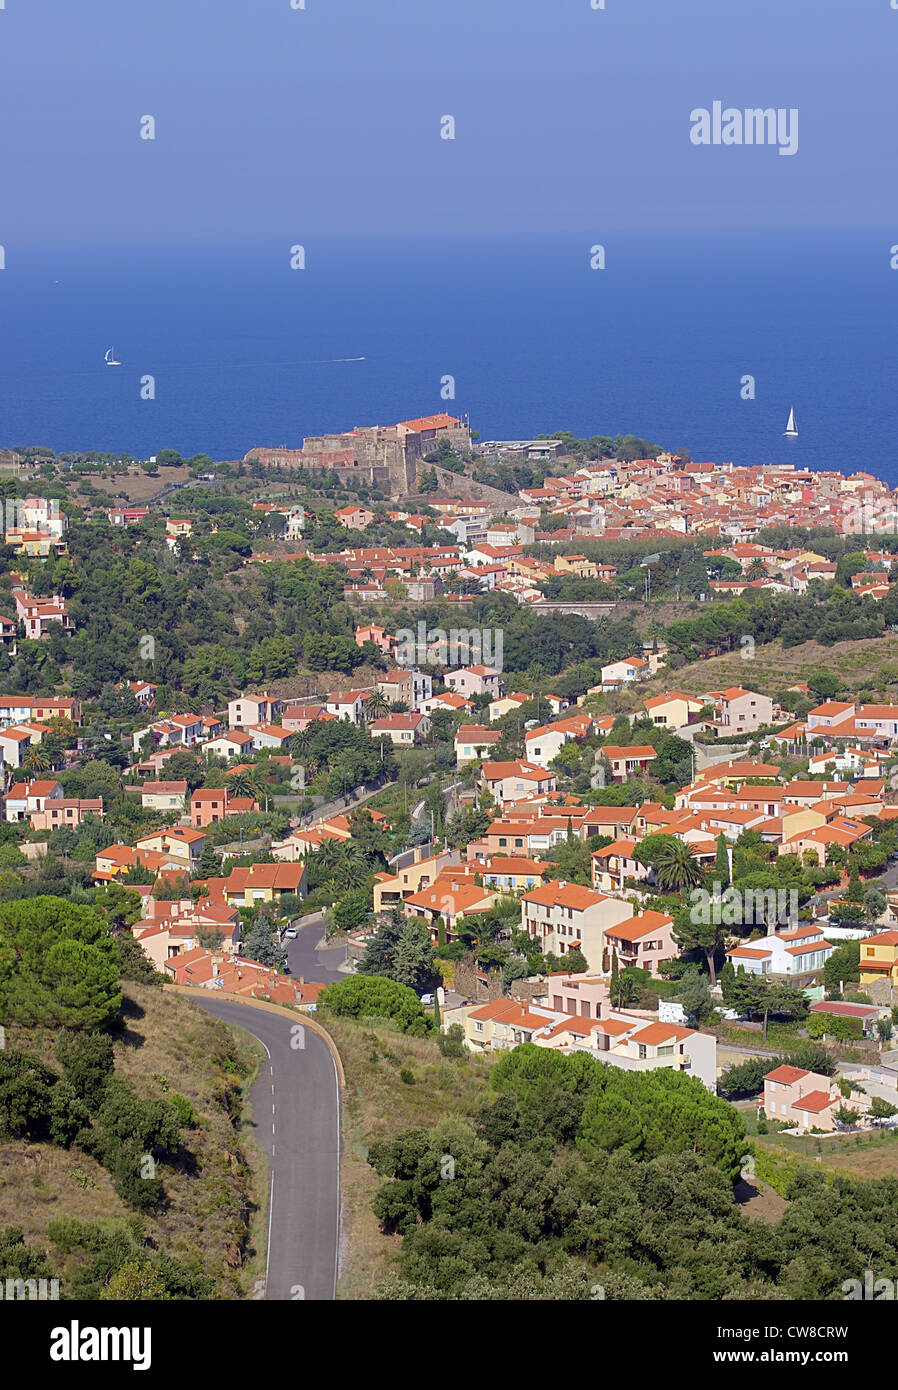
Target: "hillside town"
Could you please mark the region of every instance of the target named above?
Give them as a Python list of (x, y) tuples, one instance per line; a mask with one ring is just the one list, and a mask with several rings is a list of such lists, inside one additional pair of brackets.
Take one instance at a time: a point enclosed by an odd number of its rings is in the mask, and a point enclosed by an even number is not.
[[(29, 919), (103, 923), (133, 983), (210, 1009), (279, 1010), (358, 1068), (361, 1039), (372, 1069), (401, 1054), (399, 1092), (427, 1079), (438, 1123), (460, 1120), (441, 1077), (456, 1075), (478, 1096), (544, 1073), (553, 1102), (541, 1124), (562, 1124), (566, 1079), (583, 1075), (610, 1109), (575, 1141), (605, 1155), (617, 1147), (618, 1107), (640, 1114), (637, 1145), (677, 1154), (689, 1132), (714, 1169), (762, 1201), (787, 1200), (795, 1163), (890, 1138), (898, 1127), (898, 597), (891, 579), (898, 542), (893, 493), (871, 476), (697, 463), (638, 441), (553, 437), (479, 444), (466, 421), (437, 415), (305, 441), (301, 449), (256, 449), (235, 464), (183, 459), (170, 449), (143, 463), (28, 456), (5, 481), (7, 521), (0, 591), (0, 940)], [(400, 1165), (377, 1145), (404, 1142), (382, 1117), (366, 1163), (395, 1184)], [(389, 1183), (372, 1200), (387, 1238), (401, 1192)], [(692, 1117), (668, 1125), (665, 1097)], [(10, 994), (6, 1018), (31, 1018)], [(476, 1108), (463, 1119), (493, 1133)]]

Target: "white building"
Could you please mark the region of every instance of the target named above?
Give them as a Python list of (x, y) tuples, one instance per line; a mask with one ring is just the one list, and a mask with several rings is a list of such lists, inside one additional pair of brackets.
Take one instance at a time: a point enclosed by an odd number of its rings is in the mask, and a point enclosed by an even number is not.
[(772, 934), (736, 947), (727, 952), (727, 957), (737, 970), (741, 964), (747, 973), (764, 976), (771, 975), (798, 976), (820, 970), (835, 948), (827, 942), (822, 929), (814, 924), (808, 924), (791, 931)]

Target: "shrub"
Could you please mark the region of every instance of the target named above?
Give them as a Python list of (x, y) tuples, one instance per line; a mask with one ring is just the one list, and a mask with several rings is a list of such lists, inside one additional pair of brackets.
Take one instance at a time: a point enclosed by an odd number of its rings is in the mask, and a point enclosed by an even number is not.
[(174, 1110), (179, 1124), (188, 1127), (194, 1127), (196, 1123), (196, 1115), (193, 1105), (189, 1099), (178, 1093), (172, 1093), (168, 1098), (168, 1102)]
[(351, 1017), (383, 1017), (392, 1019), (406, 1032), (415, 1036), (424, 1036), (432, 1031), (434, 1024), (432, 1016), (426, 1013), (413, 989), (384, 977), (360, 975), (351, 977), (329, 986), (319, 995), (318, 1007), (324, 1011)]
[(862, 1037), (862, 1023), (860, 1019), (827, 1013), (821, 1010), (810, 1013), (806, 1025), (809, 1037), (817, 1039), (827, 1035), (838, 1040), (858, 1039)]
[(464, 1057), (466, 1052), (464, 1041), (464, 1029), (459, 1023), (453, 1023), (445, 1033), (440, 1032), (437, 1037), (437, 1044), (442, 1055), (447, 1058), (454, 1059), (460, 1059)]

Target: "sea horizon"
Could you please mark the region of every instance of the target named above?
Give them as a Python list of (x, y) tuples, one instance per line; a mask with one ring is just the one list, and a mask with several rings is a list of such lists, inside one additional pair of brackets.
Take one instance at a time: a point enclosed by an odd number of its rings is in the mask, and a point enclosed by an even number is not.
[[(887, 228), (809, 234), (793, 230), (566, 233), (553, 237), (309, 237), (173, 243), (7, 244), (0, 300), (7, 332), (0, 354), (0, 444), (150, 455), (165, 447), (231, 460), (260, 445), (300, 446), (303, 437), (438, 412), (466, 415), (483, 440), (525, 438), (563, 428), (577, 435), (632, 433), (668, 449), (688, 449), (694, 459), (871, 473), (898, 484), (898, 404), (889, 388), (895, 356), (891, 294), (898, 294)], [(790, 408), (796, 412), (799, 438), (783, 438)], [(290, 269), (291, 248), (303, 244), (304, 269)], [(606, 269), (591, 269), (592, 247), (602, 245)], [(111, 345), (122, 366), (108, 368), (102, 359)], [(150, 376), (156, 399), (142, 399)]]

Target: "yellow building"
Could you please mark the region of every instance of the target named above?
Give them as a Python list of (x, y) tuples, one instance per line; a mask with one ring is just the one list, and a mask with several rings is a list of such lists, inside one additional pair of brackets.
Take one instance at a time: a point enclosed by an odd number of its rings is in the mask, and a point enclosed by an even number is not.
[(137, 838), (135, 845), (136, 850), (147, 850), (168, 855), (189, 866), (199, 859), (205, 846), (206, 836), (205, 832), (187, 827), (168, 827)]
[(687, 726), (703, 707), (703, 701), (680, 691), (668, 691), (663, 694), (644, 701), (644, 710), (654, 726), (670, 730), (675, 730)]
[(890, 930), (860, 940), (860, 986), (869, 985), (880, 979), (889, 979), (893, 984), (898, 983), (898, 931)]
[[(449, 868), (457, 855), (445, 854), (424, 858), (402, 869), (395, 875), (384, 874), (376, 876), (374, 887), (374, 912), (378, 913), (403, 902), (412, 895), (430, 886), (444, 868)], [(459, 874), (466, 871), (459, 865)]]
[(598, 574), (598, 566), (581, 555), (570, 555), (564, 556), (560, 555), (555, 557), (554, 564), (555, 571), (562, 574), (573, 574), (582, 578), (596, 578)]

